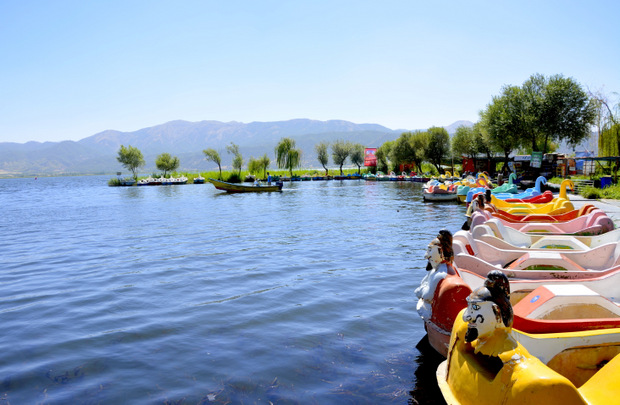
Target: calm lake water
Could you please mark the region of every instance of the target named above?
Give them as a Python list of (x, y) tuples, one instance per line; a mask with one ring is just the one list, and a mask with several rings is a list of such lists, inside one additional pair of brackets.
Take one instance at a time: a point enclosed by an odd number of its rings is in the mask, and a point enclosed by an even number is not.
[(336, 181), (285, 183), (283, 193), (227, 195), (209, 184), (120, 188), (107, 187), (108, 176), (0, 180), (0, 246), (0, 403), (21, 404), (116, 403), (257, 404), (442, 404), (434, 376), (439, 357), (425, 344), (423, 323), (416, 313), (414, 292), (425, 272), (424, 251), (442, 226), (456, 232), (464, 221), (463, 205), (423, 203), (419, 183)]

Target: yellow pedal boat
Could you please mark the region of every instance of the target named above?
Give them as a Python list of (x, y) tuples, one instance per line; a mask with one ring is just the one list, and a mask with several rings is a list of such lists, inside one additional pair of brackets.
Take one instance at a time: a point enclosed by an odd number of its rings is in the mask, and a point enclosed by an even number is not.
[(500, 271), (489, 273), (484, 286), (473, 291), (467, 299), (468, 306), (460, 312), (453, 326), (447, 360), (441, 363), (437, 370), (437, 381), (446, 402), (451, 405), (523, 405), (527, 404), (560, 405), (604, 405), (620, 403), (620, 385), (616, 382), (620, 371), (620, 329), (607, 329), (591, 331), (529, 335), (512, 329), (513, 314), (509, 299), (508, 281)]
[(510, 203), (498, 198), (492, 197), (491, 202), (498, 210), (504, 211), (513, 214), (521, 215), (538, 214), (558, 215), (575, 209), (573, 205), (570, 201), (567, 194), (567, 188), (574, 190), (574, 184), (570, 179), (565, 179), (561, 184), (558, 197), (553, 199), (551, 202), (543, 204), (521, 203)]

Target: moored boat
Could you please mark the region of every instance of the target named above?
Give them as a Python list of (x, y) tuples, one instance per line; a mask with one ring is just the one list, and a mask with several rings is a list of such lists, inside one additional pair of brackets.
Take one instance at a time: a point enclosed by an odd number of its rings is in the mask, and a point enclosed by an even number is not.
[(513, 327), (513, 308), (509, 300), (510, 288), (504, 275), (498, 271), (488, 276), (483, 285), (467, 296), (467, 306), (458, 314), (453, 327), (446, 361), (442, 362), (437, 370), (437, 381), (447, 404), (489, 405), (494, 404), (517, 405), (530, 404), (586, 404), (593, 405), (617, 403), (620, 395), (620, 385), (616, 384), (616, 378), (620, 370), (620, 328), (572, 332), (541, 334), (527, 334)]
[(231, 193), (258, 192), (274, 192), (281, 191), (283, 186), (282, 182), (278, 182), (273, 185), (252, 185), (252, 186), (240, 184), (230, 183), (209, 178), (209, 182), (213, 184), (216, 189), (225, 191)]

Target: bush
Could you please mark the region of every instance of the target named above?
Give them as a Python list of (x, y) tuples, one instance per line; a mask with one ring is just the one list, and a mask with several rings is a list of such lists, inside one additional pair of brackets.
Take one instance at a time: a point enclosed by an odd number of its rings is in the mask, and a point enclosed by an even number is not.
[(242, 180), (238, 173), (232, 173), (228, 178), (226, 181), (230, 183), (242, 183)]
[(120, 186), (120, 180), (117, 178), (111, 178), (108, 182), (108, 186)]
[(598, 199), (602, 198), (602, 191), (601, 189), (589, 186), (587, 186), (582, 189), (581, 188), (580, 194), (584, 197), (588, 199)]

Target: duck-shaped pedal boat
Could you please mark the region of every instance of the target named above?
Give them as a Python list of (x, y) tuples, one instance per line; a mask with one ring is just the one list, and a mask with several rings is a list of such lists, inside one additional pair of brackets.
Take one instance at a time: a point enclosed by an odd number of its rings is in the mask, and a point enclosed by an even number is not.
[(550, 202), (545, 204), (515, 203), (510, 203), (500, 199), (492, 199), (491, 201), (497, 209), (504, 211), (511, 214), (525, 215), (532, 214), (544, 214), (555, 215), (574, 210), (574, 206), (570, 201), (567, 194), (567, 188), (574, 190), (574, 184), (571, 180), (567, 179), (561, 183), (560, 190), (558, 197), (554, 199)]
[(499, 270), (489, 274), (483, 285), (472, 292), (467, 298), (467, 306), (459, 313), (452, 330), (447, 360), (441, 363), (437, 370), (437, 381), (447, 404), (471, 405), (512, 405), (537, 404), (554, 405), (587, 404), (592, 405), (617, 403), (620, 396), (620, 385), (616, 382), (620, 367), (620, 329), (536, 335), (525, 334), (513, 328), (513, 309), (509, 299), (510, 287), (507, 279)]

